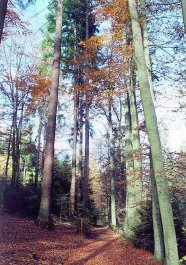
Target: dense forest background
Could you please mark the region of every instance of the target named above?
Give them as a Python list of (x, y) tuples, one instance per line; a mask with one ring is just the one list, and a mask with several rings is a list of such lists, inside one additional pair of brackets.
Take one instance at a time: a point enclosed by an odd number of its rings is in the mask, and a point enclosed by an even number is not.
[(185, 113), (186, 92), (185, 87), (185, 52), (186, 8), (184, 0), (152, 0), (125, 0), (113, 1), (71, 0), (42, 2), (38, 1), (0, 1), (0, 163), (0, 214), (12, 214), (37, 220), (39, 226), (51, 229), (56, 222), (70, 221), (82, 229), (87, 237), (90, 233), (90, 226), (109, 225), (115, 232), (119, 232), (136, 246), (154, 252), (154, 259), (169, 265), (175, 265), (186, 255), (186, 184), (186, 164)]

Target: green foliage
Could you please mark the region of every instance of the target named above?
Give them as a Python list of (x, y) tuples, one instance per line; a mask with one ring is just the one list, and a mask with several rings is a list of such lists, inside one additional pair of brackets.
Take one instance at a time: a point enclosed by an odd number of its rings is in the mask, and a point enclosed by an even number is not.
[[(86, 38), (86, 18), (85, 13), (86, 15), (87, 1), (85, 0), (64, 0), (63, 18), (62, 41), (62, 48), (61, 65), (64, 73), (69, 74), (73, 73), (74, 67), (72, 61), (75, 55), (77, 55), (82, 49), (80, 42)], [(51, 49), (52, 45), (53, 47), (54, 31), (55, 33), (56, 15), (57, 1), (52, 1), (49, 7), (49, 12), (47, 16), (47, 23), (45, 31), (45, 37), (42, 43), (41, 47), (42, 55), (42, 59), (40, 69), (43, 70), (47, 68), (48, 62), (53, 56), (53, 52)], [(89, 18), (89, 36), (93, 36), (96, 31), (96, 26), (94, 16), (90, 13)], [(89, 1), (89, 9), (91, 9), (95, 3), (94, 1)]]
[[(138, 227), (134, 229), (135, 235), (135, 236), (132, 241), (135, 247), (143, 248), (143, 249), (151, 251), (153, 254), (154, 246), (153, 228), (152, 213), (152, 206), (150, 200), (147, 205), (143, 207), (140, 213), (141, 217), (141, 225)], [(174, 193), (172, 193), (172, 203), (174, 219), (175, 226), (178, 245), (178, 248), (180, 257), (184, 256), (186, 252), (186, 246), (185, 241), (186, 243), (186, 237), (183, 230), (183, 218), (181, 210), (180, 198), (176, 197)]]
[[(36, 218), (38, 215), (40, 201), (41, 187), (36, 188), (33, 183), (28, 183), (24, 185), (20, 183), (17, 189), (11, 186), (11, 183), (7, 183), (5, 188), (3, 191), (4, 194), (1, 196), (4, 201), (0, 204), (3, 204), (4, 209), (9, 213), (17, 214), (21, 216)], [(56, 158), (55, 160), (53, 172), (52, 197), (51, 195), (51, 212), (56, 215), (63, 218), (67, 218), (68, 214), (69, 196), (70, 183), (71, 171), (71, 165), (68, 157), (65, 157), (61, 162)], [(31, 150), (29, 155), (32, 155)]]
[(153, 252), (154, 246), (153, 230), (152, 213), (152, 209), (151, 202), (150, 202), (145, 206), (144, 206), (140, 212), (141, 218), (141, 225), (136, 228), (134, 228), (134, 233), (135, 235), (133, 239), (132, 238), (132, 243), (133, 243), (135, 247), (142, 248), (149, 251)]
[(51, 209), (52, 213), (53, 213), (60, 217), (67, 218), (68, 215), (69, 201), (70, 180), (71, 176), (71, 164), (67, 155), (62, 161), (60, 161), (56, 158), (54, 163), (53, 174), (52, 190), (51, 197)]
[(5, 187), (4, 194), (4, 212), (5, 210), (9, 213), (18, 214), (16, 215), (27, 217), (36, 218), (38, 214), (40, 199), (40, 195), (39, 197), (40, 191), (35, 189), (34, 189), (32, 184), (29, 184), (25, 186), (20, 185), (18, 190), (16, 189), (9, 184)]

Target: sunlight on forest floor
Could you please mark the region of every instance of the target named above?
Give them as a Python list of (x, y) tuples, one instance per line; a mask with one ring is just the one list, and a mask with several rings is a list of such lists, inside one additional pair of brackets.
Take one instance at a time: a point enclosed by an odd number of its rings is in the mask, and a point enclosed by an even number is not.
[(15, 264), (20, 265), (24, 265), (28, 264), (32, 265), (36, 264), (41, 265), (68, 265), (72, 264), (77, 265), (81, 265), (85, 264), (90, 265), (118, 265), (122, 264), (131, 265), (141, 265), (143, 264), (148, 265), (152, 264), (157, 265), (162, 263), (154, 263), (152, 255), (150, 253), (143, 250), (134, 248), (131, 244), (122, 239), (120, 235), (114, 233), (109, 229), (105, 227), (92, 229), (92, 237), (88, 239), (81, 238), (72, 227), (68, 227), (65, 225), (56, 225), (55, 231), (49, 231), (41, 228), (35, 225), (34, 221), (6, 215), (1, 217), (0, 218), (0, 256), (1, 258), (0, 265), (11, 265)]

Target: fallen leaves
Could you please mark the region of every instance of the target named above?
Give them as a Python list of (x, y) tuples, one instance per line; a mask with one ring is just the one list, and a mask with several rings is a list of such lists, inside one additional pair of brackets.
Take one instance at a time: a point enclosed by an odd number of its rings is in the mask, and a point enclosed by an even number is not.
[(143, 250), (134, 248), (132, 245), (122, 239), (119, 235), (115, 234), (107, 228), (97, 228), (93, 229), (93, 237), (89, 239), (83, 239), (78, 235), (73, 227), (62, 224), (61, 225), (57, 225), (55, 231), (48, 231), (37, 226), (34, 221), (19, 218), (10, 216), (2, 216), (0, 219), (0, 265), (71, 265), (79, 265), (83, 264), (90, 265), (123, 265), (121, 264), (130, 265), (161, 265), (161, 263), (154, 263), (152, 255), (150, 253)]

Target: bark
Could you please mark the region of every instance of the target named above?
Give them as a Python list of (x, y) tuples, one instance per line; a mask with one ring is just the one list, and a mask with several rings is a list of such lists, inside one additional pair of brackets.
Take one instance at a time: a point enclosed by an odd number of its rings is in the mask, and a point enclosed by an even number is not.
[(154, 241), (154, 260), (157, 261), (163, 261), (165, 256), (164, 244), (163, 239), (163, 231), (161, 218), (159, 204), (157, 189), (155, 181), (152, 158), (151, 151), (150, 153), (150, 160), (151, 178), (152, 196), (152, 213), (153, 223)]
[(56, 19), (56, 29), (54, 45), (54, 57), (52, 69), (52, 75), (50, 95), (49, 101), (48, 112), (47, 122), (46, 135), (46, 144), (45, 153), (44, 166), (42, 184), (42, 189), (40, 206), (38, 220), (41, 225), (47, 226), (50, 224), (49, 220), (50, 202), (51, 192), (52, 176), (52, 172), (54, 157), (54, 147), (55, 137), (56, 121), (56, 117), (58, 97), (59, 78), (60, 72), (60, 62), (61, 50), (62, 22), (63, 4), (63, 0), (58, 0), (57, 12)]
[[(133, 81), (134, 77), (134, 70), (131, 64), (131, 78), (130, 83), (128, 87), (128, 102), (130, 114), (126, 119), (129, 119), (128, 123), (130, 123), (130, 137), (132, 142), (128, 153), (131, 165), (131, 168), (129, 172), (127, 172), (127, 205), (126, 224), (127, 224), (125, 233), (128, 238), (130, 238), (134, 236), (133, 230), (139, 226), (141, 221), (140, 216), (141, 205), (142, 199), (142, 183), (141, 178), (142, 172), (141, 155), (140, 144), (139, 131), (138, 116), (136, 102), (134, 87)], [(132, 165), (133, 161), (133, 169), (131, 173)], [(130, 153), (132, 146), (132, 154)]]
[(135, 0), (129, 0), (129, 8), (132, 24), (133, 42), (135, 54), (135, 58), (138, 74), (139, 83), (142, 102), (145, 118), (147, 130), (148, 135), (151, 147), (153, 164), (154, 169), (155, 173), (155, 178), (158, 194), (159, 203), (162, 222), (163, 228), (165, 248), (166, 262), (168, 265), (172, 265), (179, 264), (178, 252), (177, 245), (172, 209), (170, 201), (169, 191), (168, 184), (163, 163), (162, 151), (155, 109), (150, 89), (148, 74), (144, 53), (143, 42), (137, 9), (136, 2)]
[(5, 18), (7, 10), (7, 8), (8, 0), (0, 0), (0, 43), (1, 43), (3, 31)]
[[(154, 259), (157, 261), (163, 261), (165, 256), (164, 244), (163, 239), (163, 231), (161, 219), (157, 189), (155, 181), (152, 158), (151, 151), (150, 154), (150, 160), (151, 176), (152, 196), (152, 212), (153, 222), (154, 242)], [(155, 104), (155, 99), (153, 87), (152, 76), (152, 69), (151, 65), (150, 54), (148, 36), (147, 24), (145, 8), (145, 2), (144, 0), (140, 0), (141, 7), (142, 13), (142, 17), (143, 21), (142, 26), (142, 31), (144, 48), (144, 52), (146, 64), (148, 72), (149, 84), (150, 86), (152, 99)]]
[(82, 187), (83, 171), (83, 100), (81, 95), (80, 97), (80, 105), (79, 122), (79, 140), (79, 155), (78, 172), (78, 181), (77, 190), (78, 188), (77, 195), (77, 204), (80, 205), (82, 196), (81, 191)]
[(90, 129), (89, 118), (89, 91), (86, 91), (85, 109), (85, 163), (84, 176), (83, 193), (83, 199), (85, 209), (88, 203), (88, 191), (89, 173), (89, 133)]
[[(75, 204), (75, 193), (76, 175), (76, 155), (77, 137), (77, 129), (78, 105), (78, 97), (77, 92), (75, 86), (74, 88), (74, 120), (73, 137), (73, 146), (72, 163), (72, 174), (71, 178), (70, 193), (69, 210), (69, 216), (72, 220), (74, 218)], [(76, 85), (76, 80), (75, 83)]]
[(151, 93), (151, 94), (153, 101), (155, 101), (155, 97), (154, 92), (152, 78), (152, 71), (150, 55), (149, 43), (148, 32), (147, 25), (147, 21), (145, 9), (145, 0), (140, 0), (141, 10), (141, 14), (142, 20), (143, 22), (141, 27), (142, 29), (143, 42), (144, 48), (144, 52), (145, 58), (147, 69), (149, 82)]
[(186, 1), (185, 0), (181, 0), (182, 6), (182, 12), (183, 16), (184, 28), (185, 34), (186, 32)]
[(40, 108), (39, 111), (39, 118), (40, 116), (39, 123), (38, 131), (37, 142), (38, 140), (37, 145), (37, 155), (36, 160), (35, 173), (35, 177), (34, 184), (37, 189), (38, 185), (38, 179), (41, 172), (40, 161), (41, 145), (41, 138), (43, 126), (43, 112)]
[[(84, 207), (86, 208), (88, 205), (88, 191), (89, 173), (89, 148), (90, 124), (89, 115), (90, 107), (89, 86), (89, 82), (87, 74), (87, 69), (86, 72), (86, 85), (87, 85), (85, 93), (85, 164), (84, 175), (83, 194), (83, 199)], [(86, 4), (87, 5), (86, 12), (86, 39), (90, 38), (89, 37), (89, 11), (88, 0)], [(88, 61), (85, 63), (87, 63), (86, 67), (88, 67)]]
[(16, 186), (17, 174), (17, 161), (16, 146), (17, 146), (16, 143), (16, 139), (17, 123), (17, 109), (14, 111), (13, 118), (12, 135), (12, 179), (11, 181), (13, 186)]
[(110, 171), (111, 189), (111, 225), (114, 229), (116, 226), (116, 202), (115, 195), (116, 197), (115, 186), (115, 180), (114, 163), (114, 145), (113, 136), (112, 119), (112, 111), (111, 102), (109, 102), (109, 138), (109, 159)]
[[(20, 164), (21, 160), (20, 162), (21, 157), (20, 154), (20, 150), (22, 134), (22, 128), (24, 112), (24, 105), (25, 105), (23, 101), (21, 108), (20, 118), (19, 119), (18, 126), (16, 126), (16, 157), (17, 169), (17, 173), (16, 184), (17, 188), (18, 188), (20, 180)], [(18, 93), (17, 95), (17, 103), (18, 101)]]
[(136, 196), (138, 196), (138, 194), (136, 194), (137, 186), (135, 182), (134, 173), (134, 164), (133, 155), (132, 134), (132, 130), (130, 106), (129, 95), (126, 91), (124, 108), (125, 124), (125, 141), (126, 163), (126, 178), (127, 184), (126, 205), (126, 213), (124, 226), (125, 234), (128, 239), (132, 239), (134, 236), (134, 228), (138, 226), (140, 221), (138, 211), (137, 213), (138, 207), (138, 205), (136, 205)]
[(12, 139), (12, 126), (11, 126), (9, 138), (7, 152), (7, 157), (5, 169), (5, 179), (7, 179), (8, 174), (8, 170), (10, 155), (10, 150)]

